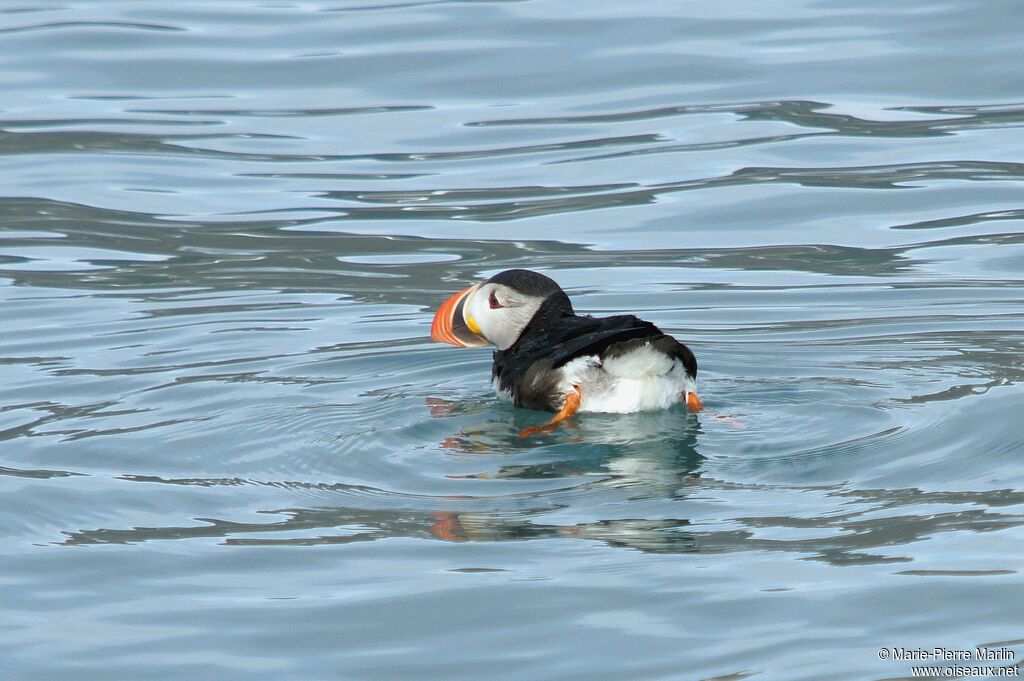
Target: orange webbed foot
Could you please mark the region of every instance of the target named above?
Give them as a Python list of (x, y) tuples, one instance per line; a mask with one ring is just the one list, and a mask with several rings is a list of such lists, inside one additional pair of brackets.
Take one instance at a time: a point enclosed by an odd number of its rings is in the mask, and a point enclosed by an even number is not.
[(705, 414), (717, 420), (722, 421), (733, 427), (742, 429), (746, 427), (742, 420), (732, 416), (717, 413), (713, 410), (705, 410), (704, 403), (695, 392), (687, 392), (685, 400), (690, 412), (695, 413), (703, 410)]
[(518, 439), (524, 439), (537, 434), (554, 432), (556, 426), (552, 426), (551, 424), (546, 424), (543, 426), (538, 426), (528, 427), (521, 430), (518, 435)]
[(573, 385), (574, 392), (566, 394), (565, 402), (562, 408), (547, 424), (540, 426), (529, 427), (520, 431), (518, 438), (523, 439), (539, 433), (550, 433), (555, 431), (558, 425), (568, 420), (579, 410), (582, 394), (579, 386)]

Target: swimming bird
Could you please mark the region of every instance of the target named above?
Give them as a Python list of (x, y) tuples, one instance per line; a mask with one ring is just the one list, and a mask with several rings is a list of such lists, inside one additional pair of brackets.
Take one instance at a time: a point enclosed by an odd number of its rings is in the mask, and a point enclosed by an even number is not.
[(452, 295), (438, 309), (432, 322), (431, 339), (461, 347), (495, 346), (491, 381), (496, 392), (520, 407), (555, 412), (555, 416), (544, 426), (527, 428), (520, 432), (520, 438), (542, 432), (550, 432), (578, 412), (627, 413), (665, 409), (681, 401), (694, 411), (703, 408), (696, 391), (697, 360), (689, 348), (651, 323), (628, 314), (601, 318), (576, 314), (568, 296), (552, 278), (531, 270), (509, 269)]

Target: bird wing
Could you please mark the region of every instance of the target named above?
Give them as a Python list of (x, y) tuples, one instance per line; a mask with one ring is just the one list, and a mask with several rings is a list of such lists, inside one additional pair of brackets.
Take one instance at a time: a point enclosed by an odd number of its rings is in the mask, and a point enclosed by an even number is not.
[(578, 325), (556, 343), (551, 346), (556, 349), (550, 354), (554, 368), (560, 367), (578, 357), (585, 356), (597, 356), (602, 358), (619, 344), (660, 337), (664, 335), (654, 324), (639, 319), (632, 314), (598, 319), (586, 317), (578, 318), (584, 322)]

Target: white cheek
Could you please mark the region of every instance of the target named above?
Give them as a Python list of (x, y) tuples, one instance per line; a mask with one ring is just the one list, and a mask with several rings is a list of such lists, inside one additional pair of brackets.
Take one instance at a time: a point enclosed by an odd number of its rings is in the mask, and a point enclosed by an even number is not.
[(490, 290), (485, 287), (473, 293), (465, 307), (465, 315), (473, 318), (480, 330), (480, 334), (490, 343), (503, 350), (512, 346), (531, 319), (539, 306), (540, 302), (529, 301), (525, 304), (491, 309), (489, 303)]
[(501, 349), (506, 349), (514, 343), (519, 330), (516, 326), (514, 320), (510, 319), (505, 309), (493, 310), (488, 309), (484, 315), (476, 318), (480, 324), (482, 334), (493, 344)]
[(486, 295), (481, 295), (479, 291), (475, 291), (465, 307), (464, 317), (472, 317), (477, 326), (480, 330), (480, 335), (493, 344), (494, 344), (494, 339), (492, 335), (493, 327), (492, 311), (487, 304)]

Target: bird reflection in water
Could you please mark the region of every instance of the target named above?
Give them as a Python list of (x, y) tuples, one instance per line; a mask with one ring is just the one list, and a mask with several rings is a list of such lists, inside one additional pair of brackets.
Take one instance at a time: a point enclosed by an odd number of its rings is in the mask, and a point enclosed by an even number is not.
[(456, 542), (479, 541), (502, 541), (553, 538), (574, 538), (602, 542), (608, 545), (655, 553), (678, 553), (699, 551), (698, 536), (686, 531), (690, 522), (685, 519), (628, 519), (606, 520), (568, 525), (536, 524), (513, 518), (503, 518), (485, 514), (439, 512), (434, 514), (435, 521), (431, 528), (431, 534), (438, 539)]
[[(495, 417), (466, 427), (442, 440), (438, 446), (447, 453), (473, 457), (473, 461), (492, 461), (479, 455), (506, 456), (528, 454), (534, 460), (524, 463), (506, 463), (490, 469), (448, 476), (454, 479), (477, 480), (520, 480), (593, 478), (569, 489), (572, 494), (623, 495), (629, 500), (680, 497), (699, 482), (703, 457), (698, 450), (698, 440), (702, 432), (699, 421), (683, 409), (624, 415), (593, 414), (577, 420), (572, 428), (552, 434), (546, 439), (524, 443), (516, 437), (520, 427), (518, 409), (510, 421)], [(430, 534), (444, 541), (496, 541), (562, 537), (594, 540), (649, 552), (685, 552), (698, 550), (697, 539), (687, 531), (689, 519), (608, 519), (565, 525), (537, 523), (525, 514), (451, 510), (434, 512)], [(456, 403), (432, 396), (426, 400), (434, 418), (453, 418), (492, 413), (493, 399)], [(536, 461), (537, 453), (547, 453), (546, 460)], [(558, 507), (557, 493), (550, 495)], [(524, 422), (531, 414), (522, 414)]]

